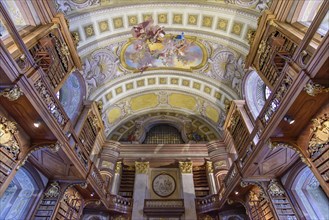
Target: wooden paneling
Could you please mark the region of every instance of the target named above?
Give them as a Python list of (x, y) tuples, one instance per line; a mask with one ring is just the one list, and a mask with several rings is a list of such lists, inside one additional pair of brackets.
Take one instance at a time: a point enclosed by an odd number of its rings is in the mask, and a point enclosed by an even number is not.
[[(35, 109), (35, 108), (24, 95), (15, 101), (10, 101), (6, 98), (0, 96), (0, 105), (5, 108), (7, 112), (11, 115), (30, 137), (31, 140), (45, 140), (43, 139), (52, 140), (57, 140), (53, 134), (47, 126), (46, 124), (41, 121), (41, 117)], [(40, 127), (37, 128), (32, 125), (36, 122), (41, 122)]]

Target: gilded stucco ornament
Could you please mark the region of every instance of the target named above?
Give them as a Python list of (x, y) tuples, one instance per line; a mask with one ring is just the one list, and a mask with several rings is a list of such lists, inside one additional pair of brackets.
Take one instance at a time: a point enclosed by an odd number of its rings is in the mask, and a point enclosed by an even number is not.
[(109, 46), (95, 51), (88, 57), (84, 60), (83, 71), (83, 76), (88, 86), (88, 93), (95, 89), (99, 86), (104, 84), (104, 83), (117, 77), (119, 73), (117, 71), (117, 65), (119, 62), (118, 56), (114, 52), (115, 49), (113, 44)]
[(192, 162), (179, 162), (179, 167), (182, 174), (185, 174), (192, 173), (193, 167), (192, 168), (193, 164)]
[(17, 157), (20, 151), (20, 148), (16, 139), (15, 136), (18, 132), (16, 125), (16, 123), (8, 120), (8, 119), (0, 115), (0, 147), (2, 147), (9, 151), (12, 155), (13, 153), (14, 158), (18, 158)]
[(116, 174), (121, 174), (122, 168), (122, 163), (123, 162), (120, 161), (116, 162), (115, 173)]
[(319, 84), (315, 83), (311, 81), (312, 82), (307, 83), (305, 87), (304, 86), (304, 90), (308, 95), (313, 96), (317, 96), (319, 94), (323, 93), (327, 93), (329, 92), (329, 88), (326, 88), (326, 87)]
[(4, 96), (5, 97), (10, 101), (14, 101), (18, 99), (19, 97), (23, 95), (23, 93), (19, 87), (17, 86), (13, 86), (15, 87), (5, 89), (2, 91), (0, 91), (0, 96)]
[(48, 190), (45, 194), (45, 197), (57, 197), (60, 193), (60, 187), (58, 183), (59, 182), (53, 182)]
[(285, 194), (285, 193), (277, 181), (273, 180), (272, 179), (268, 187), (269, 194), (272, 196), (281, 196)]
[(256, 31), (251, 29), (247, 31), (249, 32), (247, 34), (248, 44), (251, 46), (253, 44), (255, 37)]
[(135, 166), (136, 174), (147, 174), (149, 167), (149, 162), (139, 162), (135, 161)]
[(320, 117), (316, 118), (312, 120), (313, 124), (313, 126), (311, 129), (312, 134), (311, 135), (311, 141), (310, 139), (308, 150), (311, 155), (311, 156), (315, 153), (316, 153), (325, 145), (329, 143), (329, 118), (328, 114), (325, 114)]
[(206, 164), (206, 169), (208, 173), (213, 173), (214, 172), (213, 165), (212, 161), (207, 161)]
[(262, 40), (259, 45), (258, 48), (257, 52), (259, 56), (260, 55), (263, 54), (265, 52), (266, 46), (266, 41), (264, 40)]
[(61, 45), (61, 49), (60, 47), (61, 53), (65, 56), (69, 56), (70, 54), (69, 49), (66, 43), (64, 41)]

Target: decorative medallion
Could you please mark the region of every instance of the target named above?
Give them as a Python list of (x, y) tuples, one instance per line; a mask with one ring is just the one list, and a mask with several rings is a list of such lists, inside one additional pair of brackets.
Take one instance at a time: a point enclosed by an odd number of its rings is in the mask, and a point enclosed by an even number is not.
[(164, 173), (157, 175), (154, 179), (152, 185), (153, 190), (158, 196), (163, 197), (167, 197), (169, 196), (175, 191), (176, 187), (176, 183), (173, 177), (170, 175), (166, 173)]

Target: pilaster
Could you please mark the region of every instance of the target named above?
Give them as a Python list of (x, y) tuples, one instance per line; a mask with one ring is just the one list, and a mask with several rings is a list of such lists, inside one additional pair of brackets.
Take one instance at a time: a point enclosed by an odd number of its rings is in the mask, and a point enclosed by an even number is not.
[(193, 177), (193, 171), (192, 166), (193, 166), (192, 162), (179, 162), (179, 166), (181, 175), (183, 194), (185, 213), (185, 218), (186, 220), (191, 219), (197, 219), (195, 203), (195, 193)]
[(140, 220), (144, 219), (143, 214), (144, 205), (144, 201), (146, 196), (148, 181), (149, 162), (137, 162), (136, 160), (135, 165), (136, 174), (135, 172), (134, 192), (133, 197), (134, 200), (132, 214), (132, 220)]

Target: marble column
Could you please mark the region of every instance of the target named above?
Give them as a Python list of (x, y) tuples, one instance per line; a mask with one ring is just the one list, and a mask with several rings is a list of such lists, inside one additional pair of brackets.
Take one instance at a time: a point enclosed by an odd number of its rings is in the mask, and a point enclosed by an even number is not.
[(116, 164), (115, 173), (113, 181), (111, 190), (111, 194), (113, 194), (117, 195), (119, 191), (120, 185), (121, 176), (122, 168), (122, 162), (120, 161), (119, 160)]
[(195, 193), (193, 177), (192, 166), (192, 162), (179, 162), (179, 166), (181, 174), (182, 186), (184, 203), (185, 213), (185, 219), (188, 220), (193, 219), (197, 219), (195, 203)]
[(146, 196), (148, 183), (148, 178), (149, 162), (135, 162), (135, 172), (136, 170), (135, 177), (134, 187), (133, 198), (134, 200), (132, 214), (132, 220), (140, 220), (145, 219), (143, 215), (144, 201)]
[(213, 171), (213, 163), (211, 161), (207, 161), (206, 164), (207, 175), (209, 187), (210, 189), (210, 194), (217, 194), (217, 190), (214, 176)]

